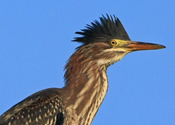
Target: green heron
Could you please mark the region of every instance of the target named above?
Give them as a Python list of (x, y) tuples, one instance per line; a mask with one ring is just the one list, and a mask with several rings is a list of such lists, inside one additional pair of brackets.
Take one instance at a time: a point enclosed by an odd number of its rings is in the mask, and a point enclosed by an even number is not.
[(119, 19), (114, 16), (107, 15), (105, 16), (103, 15), (98, 21), (96, 20), (89, 25), (86, 25), (86, 28), (75, 34), (79, 34), (82, 37), (77, 37), (72, 41), (80, 42), (83, 44), (75, 50), (76, 51), (69, 59), (65, 69), (66, 70), (64, 78), (65, 78), (65, 87), (61, 88), (51, 88), (40, 91), (28, 97), (22, 101), (12, 107), (7, 111), (1, 115), (0, 120), (0, 125), (21, 125), (19, 124), (28, 125), (90, 125), (92, 122), (99, 108), (103, 101), (108, 90), (108, 80), (106, 72), (107, 68), (112, 64), (120, 60), (127, 54), (134, 51), (143, 50), (148, 50), (165, 48), (166, 47), (158, 44), (131, 41), (127, 33), (124, 28)]

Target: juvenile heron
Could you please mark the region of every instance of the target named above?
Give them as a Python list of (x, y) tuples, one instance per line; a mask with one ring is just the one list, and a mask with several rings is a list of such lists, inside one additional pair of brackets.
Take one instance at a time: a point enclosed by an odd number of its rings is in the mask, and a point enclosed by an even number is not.
[(161, 45), (149, 43), (131, 41), (127, 33), (118, 18), (108, 15), (100, 17), (99, 21), (96, 20), (89, 25), (86, 25), (86, 28), (75, 34), (79, 34), (82, 37), (77, 37), (72, 41), (80, 42), (83, 44), (75, 50), (76, 51), (69, 59), (67, 64), (65, 68), (66, 72), (64, 77), (65, 79), (65, 87), (61, 88), (51, 88), (40, 91), (28, 97), (22, 101), (15, 105), (3, 114), (1, 115), (0, 120), (0, 125), (65, 125), (90, 125), (92, 122), (100, 106), (103, 101), (108, 89), (108, 79), (106, 73), (107, 68), (112, 64), (120, 60), (127, 54), (134, 51), (143, 50), (160, 49), (165, 47)]

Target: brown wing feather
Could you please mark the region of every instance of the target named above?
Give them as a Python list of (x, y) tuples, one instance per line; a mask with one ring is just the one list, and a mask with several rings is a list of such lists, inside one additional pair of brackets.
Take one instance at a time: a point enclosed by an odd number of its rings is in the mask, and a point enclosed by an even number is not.
[(55, 88), (51, 88), (49, 89), (43, 90), (32, 95), (20, 102), (11, 108), (0, 117), (0, 125), (12, 123), (10, 124), (15, 125), (24, 124), (35, 125), (43, 125), (47, 123), (50, 125), (62, 125), (64, 120), (64, 113), (62, 101), (61, 97), (59, 93), (59, 89)]

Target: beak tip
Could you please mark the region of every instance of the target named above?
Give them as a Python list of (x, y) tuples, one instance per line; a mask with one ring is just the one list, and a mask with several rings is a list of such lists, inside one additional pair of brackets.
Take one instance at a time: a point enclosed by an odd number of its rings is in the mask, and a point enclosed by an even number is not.
[(166, 46), (162, 45), (160, 45), (160, 49), (166, 48)]

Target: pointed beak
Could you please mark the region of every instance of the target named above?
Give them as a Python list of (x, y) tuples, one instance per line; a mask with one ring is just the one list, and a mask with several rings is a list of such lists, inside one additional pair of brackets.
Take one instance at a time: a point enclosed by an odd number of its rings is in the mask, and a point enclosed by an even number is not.
[(152, 43), (138, 42), (128, 42), (130, 43), (126, 45), (126, 49), (127, 48), (131, 51), (145, 50), (149, 50), (160, 49), (167, 48), (165, 46), (157, 44)]

